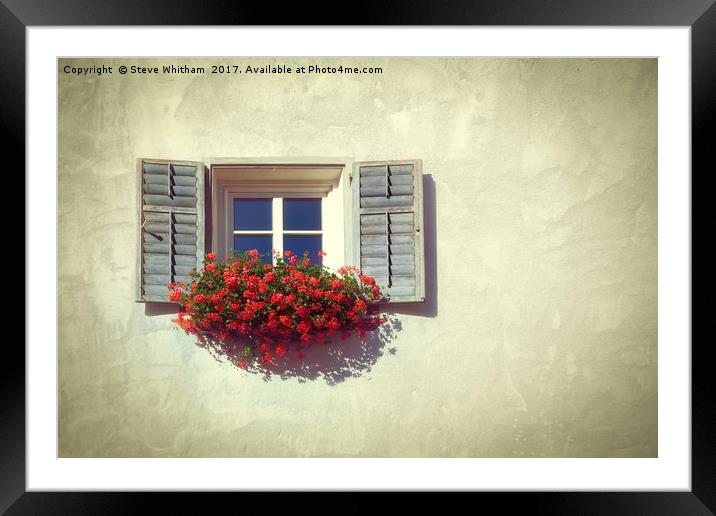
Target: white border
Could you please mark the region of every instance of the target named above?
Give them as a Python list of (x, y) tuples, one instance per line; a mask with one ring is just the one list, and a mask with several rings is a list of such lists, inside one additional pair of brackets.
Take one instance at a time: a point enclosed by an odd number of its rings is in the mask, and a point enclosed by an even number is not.
[[(364, 488), (383, 489), (576, 490), (690, 490), (690, 29), (685, 27), (661, 28), (351, 28), (347, 29), (245, 28), (100, 28), (30, 27), (27, 33), (27, 189), (34, 194), (28, 198), (27, 425), (27, 490), (182, 490)], [(48, 233), (46, 221), (56, 217), (57, 56), (382, 56), (659, 57), (659, 195), (658, 199), (659, 227), (659, 459), (57, 459), (56, 350), (57, 307), (56, 270), (47, 266), (56, 250), (56, 231)]]

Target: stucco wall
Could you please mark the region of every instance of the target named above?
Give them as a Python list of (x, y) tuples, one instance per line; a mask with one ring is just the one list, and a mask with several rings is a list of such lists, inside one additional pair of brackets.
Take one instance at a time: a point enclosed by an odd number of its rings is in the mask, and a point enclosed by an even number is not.
[[(59, 79), (59, 456), (445, 456), (523, 457), (528, 456), (657, 456), (657, 60), (586, 60), (390, 59), (365, 61), (384, 68), (382, 75), (243, 75), (75, 76), (62, 73), (63, 65), (132, 64), (138, 60), (61, 60)], [(210, 157), (351, 156), (357, 160), (422, 158), (426, 179), (426, 230), (432, 234), (428, 307), (396, 314), (402, 326), (395, 340), (381, 349), (371, 343), (364, 352), (353, 342), (345, 380), (330, 372), (340, 358), (314, 358), (319, 365), (308, 374), (268, 380), (217, 360), (169, 323), (173, 315), (134, 302), (137, 226), (136, 157), (200, 160)], [(296, 64), (295, 59), (260, 60), (254, 62)], [(313, 378), (323, 363), (331, 378)], [(194, 61), (204, 67), (219, 61)]]

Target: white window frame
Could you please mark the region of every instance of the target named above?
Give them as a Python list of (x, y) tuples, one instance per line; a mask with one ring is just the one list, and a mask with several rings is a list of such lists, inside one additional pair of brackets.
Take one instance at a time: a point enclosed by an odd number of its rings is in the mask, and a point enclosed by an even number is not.
[[(234, 235), (272, 235), (272, 248), (282, 256), (284, 251), (284, 235), (321, 235), (323, 247), (324, 233), (323, 228), (326, 215), (324, 211), (325, 204), (322, 197), (317, 194), (305, 193), (293, 193), (247, 192), (228, 192), (226, 219), (227, 227), (225, 247), (228, 252), (233, 251)], [(272, 198), (272, 230), (233, 230), (235, 200), (242, 198)], [(321, 230), (284, 230), (283, 203), (284, 198), (319, 198), (321, 205)], [(300, 257), (303, 251), (298, 249), (292, 251)]]
[(352, 196), (350, 184), (353, 158), (269, 158), (249, 159), (204, 158), (210, 170), (211, 184), (211, 248), (222, 259), (233, 251), (233, 198), (274, 197), (272, 232), (274, 249), (283, 253), (283, 233), (312, 234), (307, 230), (283, 231), (282, 198), (321, 197), (321, 219), (322, 248), (327, 253), (322, 260), (324, 266), (335, 269), (343, 265), (352, 264), (353, 248)]

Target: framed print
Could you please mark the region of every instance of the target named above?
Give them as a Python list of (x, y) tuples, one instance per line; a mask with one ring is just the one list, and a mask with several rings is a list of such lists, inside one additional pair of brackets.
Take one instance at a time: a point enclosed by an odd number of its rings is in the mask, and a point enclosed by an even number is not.
[(100, 11), (78, 4), (55, 13), (40, 4), (7, 2), (2, 12), (4, 123), (12, 149), (24, 138), (26, 153), (8, 153), (12, 168), (26, 169), (26, 371), (7, 360), (3, 453), (6, 472), (0, 506), (10, 514), (127, 512), (153, 495), (111, 491), (530, 491), (520, 497), (539, 512), (709, 514), (713, 507), (707, 361), (691, 342), (691, 166), (701, 166), (713, 113), (715, 7), (696, 1), (682, 5), (606, 6), (593, 14), (582, 4), (535, 10), (513, 2), (497, 13), (478, 3), (459, 10), (414, 9), (350, 21), (361, 26), (249, 27), (261, 8), (235, 15), (152, 3), (143, 12), (112, 2)]

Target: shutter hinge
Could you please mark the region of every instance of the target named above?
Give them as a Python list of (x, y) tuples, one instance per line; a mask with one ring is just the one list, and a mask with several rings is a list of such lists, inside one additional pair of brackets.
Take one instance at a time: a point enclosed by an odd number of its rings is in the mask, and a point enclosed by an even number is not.
[(352, 184), (352, 171), (350, 171), (348, 172), (349, 184)]

